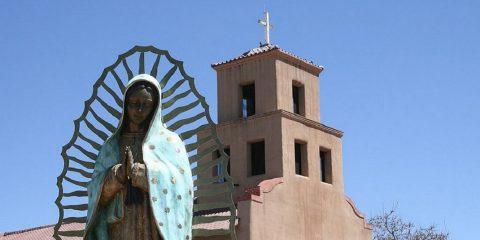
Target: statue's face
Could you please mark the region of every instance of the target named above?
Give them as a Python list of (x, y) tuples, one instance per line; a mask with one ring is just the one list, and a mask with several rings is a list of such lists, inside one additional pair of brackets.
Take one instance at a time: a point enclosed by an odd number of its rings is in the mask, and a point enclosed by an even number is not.
[(139, 125), (143, 124), (144, 122), (154, 109), (154, 96), (143, 87), (132, 89), (133, 91), (126, 100), (127, 104), (126, 103), (128, 118), (131, 123)]

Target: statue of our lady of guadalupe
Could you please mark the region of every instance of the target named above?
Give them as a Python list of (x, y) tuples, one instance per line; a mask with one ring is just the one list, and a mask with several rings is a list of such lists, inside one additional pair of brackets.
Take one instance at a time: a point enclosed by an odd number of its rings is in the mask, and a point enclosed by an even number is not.
[(152, 76), (145, 74), (141, 74), (130, 80), (126, 88), (123, 105), (123, 110), (118, 129), (103, 144), (96, 160), (92, 178), (88, 185), (88, 209), (86, 229), (84, 239), (89, 240), (170, 240), (191, 239), (192, 212), (193, 202), (193, 183), (190, 165), (184, 144), (178, 135), (168, 130), (162, 122), (161, 107), (161, 91), (158, 81)]

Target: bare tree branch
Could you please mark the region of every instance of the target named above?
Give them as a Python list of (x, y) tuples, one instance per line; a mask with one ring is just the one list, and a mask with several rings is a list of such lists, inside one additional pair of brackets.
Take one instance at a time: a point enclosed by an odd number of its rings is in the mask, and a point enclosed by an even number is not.
[(425, 228), (416, 226), (411, 222), (405, 220), (401, 218), (397, 215), (397, 206), (395, 205), (388, 211), (384, 210), (382, 214), (370, 218), (369, 222), (373, 227), (373, 240), (449, 240), (449, 234), (438, 230), (435, 225), (431, 225)]

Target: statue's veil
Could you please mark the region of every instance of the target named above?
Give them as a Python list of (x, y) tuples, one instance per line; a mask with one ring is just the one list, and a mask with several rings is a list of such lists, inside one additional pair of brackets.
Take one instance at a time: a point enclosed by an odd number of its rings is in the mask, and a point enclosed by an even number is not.
[[(233, 186), (232, 179), (228, 175), (225, 167), (220, 167), (221, 171), (218, 176), (211, 176), (212, 169), (219, 165), (226, 166), (229, 159), (223, 150), (223, 146), (217, 136), (215, 126), (209, 114), (209, 107), (204, 98), (196, 89), (194, 79), (186, 74), (182, 62), (172, 58), (168, 52), (151, 46), (145, 47), (136, 46), (127, 52), (119, 56), (116, 62), (105, 69), (99, 79), (94, 83), (92, 96), (85, 102), (85, 107), (81, 116), (73, 122), (75, 127), (72, 138), (62, 149), (62, 155), (64, 162), (64, 167), (58, 179), (57, 183), (59, 194), (55, 202), (59, 209), (59, 220), (55, 227), (54, 239), (64, 239), (83, 236), (88, 206), (87, 191), (87, 185), (92, 176), (95, 160), (103, 144), (117, 129), (122, 114), (123, 100), (122, 96), (126, 88), (126, 83), (136, 75), (132, 69), (137, 69), (136, 73), (144, 75), (149, 68), (148, 75), (157, 79), (160, 87), (161, 118), (167, 129), (177, 134), (184, 141), (194, 182), (194, 197), (210, 199), (206, 201), (195, 201), (193, 208), (193, 236), (230, 235), (231, 239), (236, 239), (235, 234), (236, 211), (232, 198)], [(217, 229), (210, 226), (223, 226)], [(219, 156), (212, 160), (212, 155)]]

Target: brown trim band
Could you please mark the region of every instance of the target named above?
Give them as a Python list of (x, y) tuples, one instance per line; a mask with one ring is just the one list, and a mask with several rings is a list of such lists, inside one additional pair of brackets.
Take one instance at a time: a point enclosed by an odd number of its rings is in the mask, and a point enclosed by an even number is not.
[(237, 119), (224, 122), (218, 124), (217, 127), (220, 128), (233, 124), (240, 123), (246, 121), (250, 121), (254, 119), (266, 118), (275, 115), (279, 115), (282, 117), (301, 123), (309, 127), (317, 129), (328, 134), (330, 134), (340, 138), (343, 136), (343, 132), (310, 119), (308, 119), (303, 116), (284, 110), (280, 109), (280, 110), (271, 111), (266, 113), (256, 114), (250, 117)]

